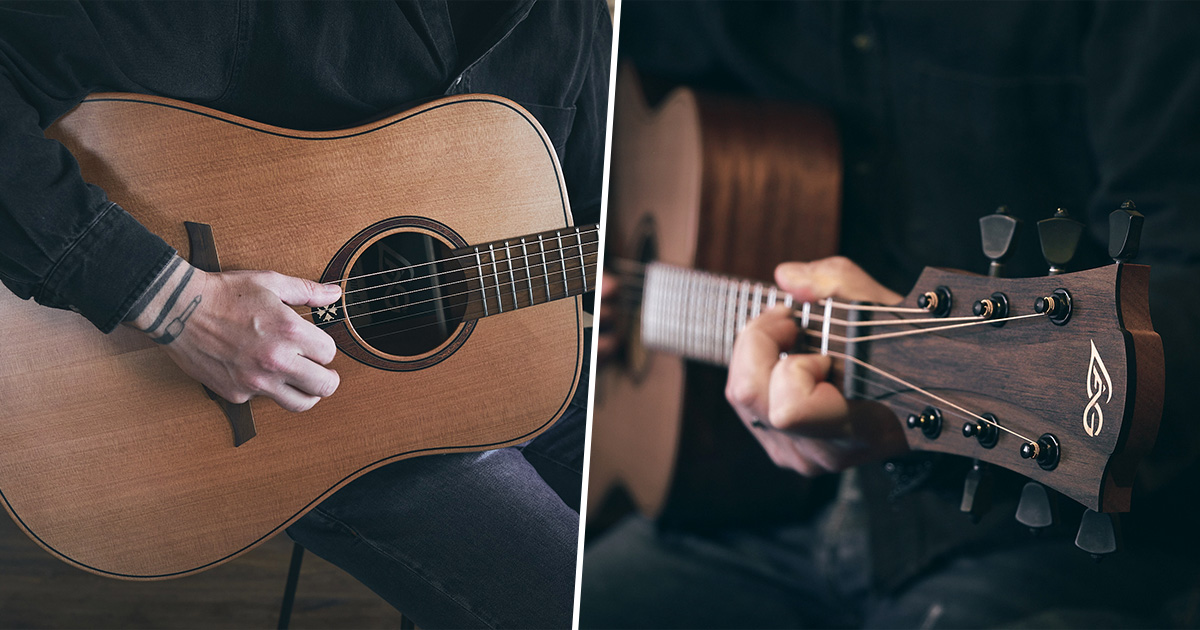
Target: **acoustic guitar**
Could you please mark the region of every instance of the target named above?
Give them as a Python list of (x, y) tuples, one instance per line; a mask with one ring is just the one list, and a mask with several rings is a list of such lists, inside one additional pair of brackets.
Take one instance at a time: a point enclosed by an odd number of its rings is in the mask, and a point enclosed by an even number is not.
[[(657, 370), (685, 358), (718, 366), (727, 366), (736, 334), (764, 309), (790, 306), (803, 333), (799, 350), (829, 354), (842, 368), (846, 396), (882, 402), (902, 420), (911, 449), (955, 454), (1013, 470), (1037, 482), (1026, 486), (1018, 519), (1033, 527), (1048, 525), (1036, 507), (1024, 513), (1026, 496), (1047, 498), (1044, 488), (1053, 488), (1088, 508), (1077, 544), (1101, 554), (1110, 551), (1113, 540), (1102, 536), (1101, 514), (1127, 511), (1137, 465), (1154, 443), (1161, 412), (1164, 370), (1161, 340), (1153, 330), (1148, 311), (1148, 267), (1125, 262), (1135, 254), (1142, 217), (1129, 205), (1112, 213), (1110, 252), (1117, 264), (1082, 272), (1059, 274), (1075, 244), (1047, 248), (1055, 276), (1012, 279), (927, 268), (900, 305), (862, 305), (829, 300), (803, 305), (769, 283), (694, 269), (671, 258), (679, 255), (659, 241), (643, 256), (616, 262), (637, 299), (631, 301), (637, 324), (630, 338), (625, 370), (632, 385), (654, 378), (629, 369), (648, 365)], [(981, 221), (996, 275), (1011, 243), (1011, 223), (1000, 213)], [(1077, 239), (1083, 227), (1059, 216), (1038, 225), (1044, 242)], [(670, 434), (679, 444), (680, 418), (669, 415), (641, 417), (647, 435)], [(661, 208), (653, 193), (642, 187), (639, 199), (613, 208)], [(598, 401), (593, 442), (605, 421)], [(662, 504), (639, 502), (652, 515)], [(668, 99), (658, 113), (664, 115), (675, 102)], [(654, 465), (669, 461), (670, 449)]]
[(669, 353), (645, 353), (641, 340), (642, 264), (656, 262), (751, 278), (770, 278), (779, 261), (816, 259), (837, 253), (841, 188), (841, 152), (834, 121), (818, 109), (787, 104), (726, 98), (678, 87), (653, 108), (647, 104), (638, 76), (628, 67), (619, 72), (615, 98), (607, 248), (612, 270), (622, 276), (623, 337), (630, 339), (619, 362), (598, 370), (589, 468), (588, 523), (606, 512), (601, 508), (617, 487), (624, 488), (639, 511), (664, 521), (706, 526), (789, 517), (806, 485), (800, 477), (775, 467), (743, 427), (723, 396), (725, 371)]
[(334, 337), (339, 351), (331, 366), (341, 374), (341, 388), (310, 411), (292, 415), (265, 398), (237, 406), (210, 395), (138, 332), (124, 328), (103, 336), (74, 312), (49, 310), (0, 292), (0, 498), (9, 514), (39, 545), (66, 562), (101, 575), (131, 579), (159, 579), (195, 573), (235, 557), (276, 534), (349, 481), (387, 463), (416, 455), (490, 449), (523, 442), (545, 430), (563, 413), (578, 384), (583, 348), (581, 294), (595, 288), (598, 226), (574, 226), (560, 167), (548, 137), (531, 115), (509, 100), (484, 94), (443, 98), (370, 124), (338, 131), (308, 132), (277, 128), (190, 104), (150, 96), (100, 94), (91, 96), (49, 129), (77, 157), (85, 179), (99, 186), (141, 222), (205, 270), (262, 269), (343, 285), (344, 297), (332, 306), (302, 312)]

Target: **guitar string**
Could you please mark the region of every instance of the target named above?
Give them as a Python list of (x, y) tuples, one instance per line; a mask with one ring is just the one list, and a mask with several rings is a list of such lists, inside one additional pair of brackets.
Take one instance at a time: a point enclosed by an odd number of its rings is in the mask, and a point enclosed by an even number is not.
[[(705, 272), (699, 272), (663, 263), (656, 263), (642, 264), (627, 260), (618, 259), (612, 263), (647, 267), (653, 264), (679, 271), (687, 271), (705, 280), (712, 280), (742, 282), (750, 282), (756, 286), (761, 286), (764, 290), (774, 288), (781, 293), (785, 291), (770, 284), (738, 279)], [(929, 313), (928, 309), (916, 307), (907, 307), (869, 304), (861, 304), (857, 305), (840, 302), (834, 299), (834, 308), (839, 310), (900, 313)], [(618, 277), (635, 277), (638, 282), (633, 286), (637, 287), (644, 284), (645, 273), (618, 271)], [(826, 300), (822, 299), (814, 303), (823, 306)], [(626, 284), (622, 283), (622, 290)]]
[[(920, 395), (903, 390), (890, 388), (884, 383), (860, 375), (852, 374), (851, 378), (868, 386), (878, 388), (884, 394), (869, 393), (865, 395), (851, 393), (855, 399), (872, 401), (882, 403), (883, 398), (901, 398), (907, 401), (914, 401), (920, 404), (927, 404), (932, 401), (922, 399)], [(949, 416), (969, 420), (975, 419), (954, 409), (947, 409), (942, 411), (944, 417)], [(998, 428), (1002, 428), (997, 423), (989, 422)]]
[[(944, 404), (955, 407), (981, 422), (993, 425), (1026, 441), (1031, 440), (997, 423), (965, 409), (949, 401), (936, 396), (883, 370), (849, 355), (827, 349), (828, 341), (843, 343), (866, 341), (935, 332), (951, 329), (1033, 317), (1043, 317), (1044, 313), (1029, 314), (989, 320), (978, 318), (969, 318), (976, 321), (941, 326), (922, 328), (894, 333), (856, 337), (852, 340), (840, 335), (833, 335), (822, 327), (821, 333), (805, 327), (804, 334), (823, 339), (822, 353), (833, 355), (855, 363), (867, 369), (876, 371), (883, 376), (891, 378)], [(902, 324), (914, 321), (901, 318), (886, 321), (890, 323)], [(824, 318), (811, 312), (809, 316), (810, 322)], [(940, 318), (933, 321), (944, 321), (949, 318)], [(835, 318), (830, 318), (832, 324)], [(859, 325), (864, 322), (854, 322)], [(844, 325), (851, 325), (848, 321)]]
[(983, 423), (990, 424), (1027, 442), (1033, 443), (1034, 441), (1006, 427), (995, 421), (990, 420), (942, 397), (936, 395), (897, 376), (850, 355), (831, 350), (826, 350), (827, 354), (848, 361), (877, 373), (946, 406), (951, 407)]
[[(342, 295), (375, 289), (379, 289), (453, 273), (462, 273), (464, 279), (451, 281), (423, 288), (413, 289), (410, 293), (438, 290), (460, 284), (470, 285), (477, 282), (482, 286), (483, 282), (478, 281), (481, 276), (485, 279), (489, 275), (507, 275), (512, 276), (517, 272), (526, 272), (523, 276), (507, 280), (510, 284), (523, 281), (529, 282), (535, 279), (542, 279), (568, 272), (575, 273), (581, 266), (570, 267), (565, 264), (580, 259), (586, 260), (586, 256), (593, 256), (597, 252), (581, 252), (568, 258), (560, 259), (561, 267), (553, 270), (545, 263), (528, 265), (523, 267), (511, 266), (502, 269), (499, 265), (493, 265), (493, 270), (487, 272), (482, 264), (475, 268), (478, 276), (463, 269), (451, 270), (419, 277), (346, 291)], [(344, 306), (348, 307), (391, 298), (395, 295), (385, 295), (373, 298), (368, 298), (350, 302), (344, 302)], [(545, 271), (543, 275), (533, 276), (530, 272), (538, 267)], [(584, 262), (582, 266), (595, 265), (595, 263)]]
[[(456, 273), (466, 273), (471, 270), (482, 270), (489, 265), (495, 266), (507, 262), (511, 265), (513, 260), (525, 259), (525, 269), (530, 269), (536, 266), (547, 267), (553, 263), (561, 263), (581, 257), (597, 255), (599, 250), (598, 243), (594, 242), (587, 242), (579, 244), (572, 244), (559, 248), (545, 250), (545, 253), (564, 252), (557, 260), (546, 260), (533, 264), (529, 264), (529, 259), (535, 255), (544, 252), (530, 252), (516, 256), (511, 256), (501, 259), (495, 259), (473, 265), (467, 265), (462, 267), (375, 285), (369, 285), (359, 288), (344, 291), (344, 295), (421, 280), (426, 280), (444, 275)], [(424, 266), (436, 265), (444, 260), (436, 260), (407, 267), (358, 276), (353, 280), (345, 280), (347, 284), (366, 277)], [(582, 248), (592, 245), (596, 245), (595, 249), (590, 251)], [(337, 282), (329, 282), (325, 285), (339, 284)], [(493, 250), (489, 250), (481, 254), (490, 254)], [(509, 271), (506, 268), (500, 271)]]
[[(439, 276), (458, 273), (463, 275), (463, 279), (414, 290), (414, 293), (422, 291), (435, 290), (459, 284), (471, 284), (477, 282), (479, 277), (511, 275), (518, 272), (525, 272), (525, 275), (505, 281), (509, 284), (554, 276), (564, 273), (576, 273), (581, 266), (566, 266), (580, 258), (585, 261), (583, 266), (594, 266), (596, 262), (586, 262), (587, 258), (598, 254), (598, 247), (596, 251), (579, 251), (552, 261), (537, 262), (529, 260), (534, 253), (519, 257), (529, 263), (519, 266), (511, 263), (512, 259), (504, 259), (415, 277), (376, 285), (372, 285), (344, 291), (343, 296), (368, 290), (390, 287), (432, 278)], [(355, 306), (360, 304), (395, 297), (386, 295), (378, 297), (349, 302), (345, 302), (344, 306)], [(546, 270), (546, 274), (533, 276), (529, 272), (536, 269)], [(568, 251), (572, 249), (579, 249), (579, 245), (571, 245), (559, 250), (546, 251)], [(559, 263), (559, 268), (550, 269), (550, 263)], [(500, 266), (503, 261), (510, 261), (509, 266)], [(433, 264), (438, 261), (434, 261), (417, 266)], [(492, 266), (493, 270), (487, 270), (488, 265)], [(596, 243), (586, 243), (583, 245), (591, 245)], [(302, 306), (296, 308), (308, 308)]]
[[(477, 255), (474, 251), (470, 253), (429, 262), (386, 270), (324, 282), (319, 284), (329, 285), (338, 284), (382, 274), (403, 271), (433, 263), (446, 262), (463, 259), (473, 258)], [(560, 237), (565, 238), (595, 234), (599, 235), (600, 229), (598, 225), (581, 228), (577, 231), (573, 228), (562, 228), (567, 233), (544, 239), (557, 241)], [(515, 239), (534, 237), (547, 234), (548, 231), (537, 234), (519, 236)], [(565, 250), (570, 247), (578, 247), (580, 243), (564, 245), (561, 249)], [(494, 241), (476, 246), (467, 247), (482, 247), (489, 244), (495, 246)], [(599, 241), (589, 241), (582, 244), (591, 244)], [(481, 255), (485, 252), (481, 250), (477, 253)]]
[[(922, 398), (920, 394), (913, 393), (909, 390), (897, 389), (889, 386), (884, 382), (856, 374), (850, 374), (849, 378), (869, 386), (877, 388), (883, 392), (882, 394), (870, 393), (860, 394), (853, 391), (847, 398), (883, 403), (883, 398), (900, 398), (906, 401), (921, 404), (927, 404), (933, 401)], [(974, 418), (954, 409), (943, 410), (943, 416), (950, 416), (970, 420)]]
[[(870, 341), (937, 332), (953, 329), (1005, 322), (1038, 317), (1046, 317), (1048, 313), (1028, 313), (1030, 314), (1019, 315), (1002, 318), (988, 319), (980, 319), (970, 322), (923, 328), (855, 337), (852, 341)], [(828, 339), (844, 342), (851, 341), (843, 336), (829, 334)], [(821, 336), (821, 333), (806, 328), (807, 334)], [(813, 315), (809, 315), (811, 319), (816, 319)]]
[[(371, 311), (365, 313), (349, 314), (317, 323), (321, 325), (329, 325), (339, 322), (381, 313), (403, 309), (457, 297), (470, 296), (483, 293), (483, 289), (472, 289), (470, 290)], [(529, 278), (521, 277), (514, 280), (503, 280), (494, 287), (506, 289), (498, 295), (503, 307), (503, 298), (514, 293), (518, 296), (529, 291), (522, 283), (552, 277), (555, 283), (560, 282), (561, 271), (555, 270), (549, 275), (536, 275)], [(588, 273), (593, 273), (597, 263), (589, 263), (581, 267), (571, 267), (566, 270), (573, 280), (581, 278)], [(411, 317), (427, 315), (427, 313), (407, 314), (364, 325), (353, 325), (357, 330), (373, 325), (392, 322)], [(485, 295), (479, 299), (467, 299), (460, 305), (464, 308), (478, 304), (486, 304), (491, 298)], [(507, 309), (497, 309), (496, 314), (534, 305), (532, 301), (528, 304), (523, 304), (514, 296), (514, 306)], [(569, 284), (561, 297), (552, 297), (547, 293), (547, 302), (571, 296)], [(291, 309), (306, 309), (313, 310), (320, 307), (295, 306)], [(302, 316), (306, 314), (302, 310), (296, 312)]]
[[(426, 304), (456, 297), (482, 295), (479, 299), (467, 299), (460, 306), (464, 308), (482, 303), (486, 305), (492, 299), (485, 294), (484, 289), (470, 289), (470, 290), (385, 308), (378, 309), (364, 313), (350, 314), (318, 323), (325, 325), (347, 320)], [(547, 275), (538, 275), (507, 280), (502, 280), (495, 286), (501, 307), (505, 304), (503, 298), (513, 294), (520, 296), (528, 292), (526, 283), (551, 277), (555, 285), (563, 281), (559, 277), (564, 271), (556, 270)], [(570, 267), (565, 270), (572, 280), (580, 279), (583, 275), (593, 272), (597, 263), (589, 263), (581, 267)], [(355, 325), (356, 329), (378, 324), (391, 322), (406, 318), (427, 315), (427, 313), (415, 313), (395, 317), (365, 325)], [(528, 304), (523, 304), (514, 296), (514, 306), (507, 308), (498, 308), (496, 314), (546, 302), (532, 301)], [(571, 296), (569, 283), (564, 289), (566, 293), (554, 298), (547, 292), (547, 302)], [(470, 284), (469, 280), (440, 286), (450, 286), (450, 284)], [(356, 305), (374, 300), (365, 300), (351, 304)], [(291, 308), (310, 309), (314, 308), (301, 306)], [(432, 287), (413, 292), (433, 290)], [(534, 282), (535, 286), (543, 285), (543, 282)], [(303, 316), (305, 312), (301, 311), (297, 313)], [(508, 272), (502, 269), (501, 275)]]

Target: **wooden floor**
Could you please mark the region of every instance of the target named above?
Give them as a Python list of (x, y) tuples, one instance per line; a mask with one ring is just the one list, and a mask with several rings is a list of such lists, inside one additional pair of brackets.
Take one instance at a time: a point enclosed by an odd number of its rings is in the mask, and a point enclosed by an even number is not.
[[(21, 533), (7, 515), (0, 513), (0, 628), (276, 628), (293, 543), (281, 535), (233, 561), (192, 577), (156, 582), (129, 582), (100, 577), (71, 567), (47, 554)], [(365, 587), (335, 567), (306, 552), (291, 621), (291, 628), (394, 628), (400, 626), (400, 614)]]

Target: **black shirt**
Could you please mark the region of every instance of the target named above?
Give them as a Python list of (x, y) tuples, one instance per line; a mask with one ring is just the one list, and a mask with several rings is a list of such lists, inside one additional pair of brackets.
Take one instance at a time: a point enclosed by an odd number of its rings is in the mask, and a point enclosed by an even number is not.
[(170, 257), (171, 248), (106, 199), (104, 192), (83, 182), (73, 157), (58, 143), (44, 138), (41, 131), (92, 91), (144, 92), (180, 99), (277, 126), (308, 130), (342, 128), (377, 118), (415, 100), (441, 95), (481, 92), (503, 95), (525, 106), (543, 124), (559, 155), (577, 223), (596, 222), (599, 214), (611, 32), (607, 7), (601, 2), (538, 2), (523, 0), (452, 9), (442, 2), (287, 2), (133, 3), (32, 2), (0, 4), (0, 255), (0, 279), (16, 294), (52, 306), (75, 308), (104, 332), (113, 329)]

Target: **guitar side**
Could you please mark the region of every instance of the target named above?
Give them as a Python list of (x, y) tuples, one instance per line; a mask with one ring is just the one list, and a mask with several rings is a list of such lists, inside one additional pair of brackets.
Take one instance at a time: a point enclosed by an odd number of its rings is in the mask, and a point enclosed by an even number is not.
[[(464, 345), (425, 369), (401, 372), (376, 369), (340, 353), (331, 366), (342, 376), (339, 390), (307, 413), (289, 414), (269, 400), (252, 400), (258, 436), (235, 449), (223, 412), (152, 343), (127, 328), (103, 336), (77, 314), (48, 309), (0, 293), (0, 336), (6, 348), (0, 371), (0, 489), (6, 510), (37, 543), (71, 564), (106, 576), (156, 580), (193, 573), (233, 558), (269, 538), (357, 476), (392, 461), (421, 454), (478, 450), (520, 443), (547, 429), (563, 412), (577, 385), (583, 345), (580, 298), (561, 300), (477, 320)], [(186, 220), (211, 225), (223, 269), (270, 269), (298, 277), (318, 278), (338, 249), (365, 227), (393, 216), (415, 216), (436, 222), (471, 244), (569, 226), (572, 220), (560, 171), (549, 140), (528, 114), (503, 98), (475, 96), (452, 97), (352, 130), (303, 133), (262, 125), (207, 109), (152, 97), (97, 95), (55, 125), (52, 133), (73, 151), (87, 179), (187, 256)]]
[[(609, 253), (642, 264), (655, 261), (754, 278), (768, 278), (779, 261), (816, 259), (837, 253), (841, 187), (841, 154), (834, 122), (814, 109), (785, 104), (737, 101), (677, 88), (653, 109), (647, 104), (635, 73), (624, 70), (618, 77), (614, 114), (609, 222)], [(801, 480), (773, 466), (741, 425), (723, 397), (724, 372), (640, 347), (639, 332), (631, 329), (628, 363), (598, 372), (589, 475), (589, 515), (595, 516), (613, 486), (624, 485), (639, 510), (651, 517), (712, 524), (721, 520), (738, 520), (795, 505)], [(676, 315), (680, 320), (705, 316), (682, 308)]]

